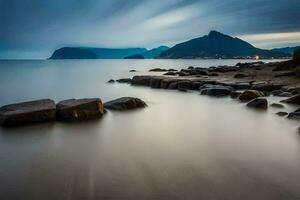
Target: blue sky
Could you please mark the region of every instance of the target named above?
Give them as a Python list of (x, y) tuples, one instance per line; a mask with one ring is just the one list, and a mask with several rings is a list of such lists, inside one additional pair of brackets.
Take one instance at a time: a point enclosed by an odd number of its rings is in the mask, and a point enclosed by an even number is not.
[(49, 1), (35, 0), (0, 0), (0, 58), (44, 58), (49, 57), (53, 50), (63, 46), (116, 47), (120, 48), (133, 47), (145, 47), (150, 48), (162, 45), (172, 46), (177, 43), (207, 34), (211, 30), (215, 30), (241, 38), (260, 48), (267, 48), (300, 45), (300, 0), (294, 0), (206, 0), (77, 0), (53, 0)]

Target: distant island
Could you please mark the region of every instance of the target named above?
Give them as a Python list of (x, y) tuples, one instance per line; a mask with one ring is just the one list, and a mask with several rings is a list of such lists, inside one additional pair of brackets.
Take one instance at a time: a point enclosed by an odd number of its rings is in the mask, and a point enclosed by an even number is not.
[(56, 50), (49, 59), (125, 59), (141, 59), (148, 58), (171, 59), (193, 59), (197, 58), (212, 59), (257, 59), (288, 58), (292, 56), (292, 51), (299, 47), (280, 48), (269, 50), (257, 48), (249, 43), (238, 38), (234, 37), (215, 31), (211, 31), (208, 35), (177, 44), (170, 48), (166, 46), (162, 46), (149, 50), (145, 48), (128, 48), (124, 49), (104, 48), (78, 47), (64, 47)]

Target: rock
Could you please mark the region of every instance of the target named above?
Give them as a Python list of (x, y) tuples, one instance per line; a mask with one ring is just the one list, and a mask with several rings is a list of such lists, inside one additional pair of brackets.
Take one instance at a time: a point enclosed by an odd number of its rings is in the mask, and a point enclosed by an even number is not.
[(296, 94), (298, 95), (295, 95), (287, 99), (280, 101), (284, 103), (295, 104), (300, 105), (300, 94)]
[(209, 73), (208, 76), (219, 76), (219, 74), (217, 73), (212, 72), (214, 73)]
[(289, 114), (286, 112), (281, 111), (276, 113), (278, 116), (285, 116)]
[(181, 76), (189, 76), (190, 74), (189, 73), (180, 71), (179, 73), (178, 71), (178, 75)]
[(16, 126), (34, 123), (40, 122), (51, 121), (55, 120), (56, 112), (56, 108), (55, 103), (53, 100), (47, 99), (44, 99), (40, 100), (25, 102), (14, 104), (6, 105), (0, 108), (0, 125), (5, 126)]
[(195, 68), (192, 66), (190, 66), (186, 69), (193, 70)]
[(262, 97), (265, 95), (262, 92), (254, 90), (248, 90), (244, 91), (239, 97), (239, 100), (243, 102), (251, 101), (252, 100), (258, 97)]
[(115, 80), (111, 79), (108, 81), (106, 82), (108, 83), (115, 83)]
[(172, 76), (176, 76), (177, 74), (177, 72), (175, 72), (169, 71), (169, 72), (162, 74), (165, 75)]
[(169, 72), (177, 72), (179, 70), (173, 69), (168, 69)]
[(220, 97), (229, 95), (232, 91), (233, 89), (231, 87), (218, 85), (214, 85), (210, 86), (207, 86), (203, 89), (201, 89), (200, 93), (203, 94), (211, 96), (215, 96)]
[(178, 89), (178, 83), (177, 82), (173, 82), (169, 84), (167, 89)]
[(115, 110), (129, 110), (138, 108), (142, 108), (146, 106), (147, 106), (145, 102), (138, 98), (130, 97), (123, 97), (105, 103), (104, 106), (106, 109)]
[(131, 70), (128, 72), (137, 72), (137, 70)]
[(104, 113), (104, 108), (101, 99), (97, 98), (88, 98), (84, 99), (72, 99), (61, 101), (56, 105), (57, 114), (57, 118), (61, 120), (73, 121), (74, 120), (81, 120), (95, 118), (100, 118)]
[(224, 72), (222, 73), (226, 72), (230, 72), (237, 71), (238, 69), (238, 67), (236, 66), (220, 66), (216, 67), (210, 67), (209, 70), (211, 72)]
[(176, 79), (166, 78), (161, 80), (161, 83), (160, 87), (164, 89), (167, 89), (171, 83), (177, 82), (177, 80)]
[(131, 84), (134, 85), (139, 85), (148, 86), (150, 85), (150, 81), (152, 78), (152, 76), (134, 76), (132, 79)]
[(202, 81), (192, 81), (191, 85), (191, 89), (194, 90), (199, 90), (201, 86), (205, 85), (204, 84), (204, 82)]
[(234, 78), (244, 78), (249, 76), (247, 75), (242, 73), (238, 73), (234, 75)]
[(295, 111), (288, 114), (288, 118), (293, 119), (300, 119), (300, 109), (299, 109), (295, 110)]
[(247, 104), (248, 107), (260, 109), (267, 109), (268, 107), (268, 103), (267, 99), (259, 97), (254, 99), (248, 103)]
[(284, 108), (284, 105), (277, 103), (273, 103), (269, 106), (276, 108)]
[(260, 83), (252, 85), (252, 88), (250, 89), (262, 91), (268, 91), (279, 90), (285, 85), (280, 84), (264, 83)]
[(153, 88), (160, 88), (161, 80), (163, 78), (158, 77), (154, 77), (150, 79), (150, 87)]
[(230, 86), (234, 88), (234, 89), (241, 90), (250, 89), (251, 87), (252, 86), (248, 83), (235, 83), (231, 84), (227, 84)]
[(190, 81), (179, 81), (177, 84), (178, 91), (179, 90), (191, 90), (192, 88), (192, 82)]
[(124, 78), (116, 80), (118, 83), (126, 83), (130, 84), (132, 80), (133, 79), (127, 78)]
[(291, 71), (287, 71), (289, 72), (276, 73), (274, 76), (274, 77), (278, 77), (291, 76), (295, 76), (296, 75), (295, 72)]
[(165, 72), (168, 70), (159, 68), (152, 68), (154, 69), (150, 69), (149, 72)]
[(196, 69), (195, 74), (200, 75), (206, 75), (207, 77), (208, 73), (208, 72), (204, 70), (197, 70)]
[(230, 93), (230, 97), (234, 99), (238, 98), (241, 94), (241, 92), (233, 91)]

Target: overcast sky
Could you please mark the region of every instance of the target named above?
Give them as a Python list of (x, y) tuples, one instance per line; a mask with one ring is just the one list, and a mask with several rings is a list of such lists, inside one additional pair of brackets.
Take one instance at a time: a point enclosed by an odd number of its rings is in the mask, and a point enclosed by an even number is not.
[(145, 47), (150, 48), (162, 45), (172, 46), (177, 43), (207, 34), (212, 29), (244, 39), (258, 47), (265, 48), (300, 45), (300, 0), (0, 0), (0, 58), (44, 58), (49, 57), (53, 50), (65, 46), (122, 47)]

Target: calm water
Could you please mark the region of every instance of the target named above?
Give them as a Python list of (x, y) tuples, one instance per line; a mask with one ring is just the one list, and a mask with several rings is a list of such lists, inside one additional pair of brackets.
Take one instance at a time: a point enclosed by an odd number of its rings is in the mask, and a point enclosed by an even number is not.
[[(100, 120), (84, 122), (77, 124), (49, 123), (11, 129), (0, 129), (0, 199), (40, 199), (44, 200), (63, 199), (208, 199), (246, 199), (253, 200), (300, 199), (300, 136), (298, 132), (299, 122), (278, 117), (274, 113), (280, 110), (272, 108), (265, 112), (250, 110), (243, 104), (229, 98), (212, 98), (200, 95), (196, 92), (185, 93), (142, 87), (135, 87), (124, 84), (106, 84), (106, 80), (128, 77), (138, 74), (145, 74), (148, 69), (158, 67), (179, 69), (191, 65), (205, 67), (222, 64), (236, 64), (239, 60), (85, 60), (71, 60), (69, 61), (0, 61), (0, 105), (22, 101), (43, 98), (51, 98), (57, 101), (68, 98), (99, 97), (104, 101), (123, 96), (134, 96), (145, 100), (149, 106), (145, 109), (127, 112), (109, 112)], [(277, 102), (281, 99), (271, 97), (270, 102)], [(137, 69), (139, 73), (129, 73), (129, 69)], [(284, 110), (290, 111), (296, 108), (287, 106)]]

